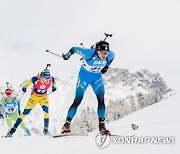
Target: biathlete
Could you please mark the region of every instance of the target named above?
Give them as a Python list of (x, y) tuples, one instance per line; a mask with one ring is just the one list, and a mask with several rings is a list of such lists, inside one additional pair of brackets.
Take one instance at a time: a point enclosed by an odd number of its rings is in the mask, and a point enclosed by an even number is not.
[(25, 108), (23, 112), (19, 117), (15, 123), (12, 129), (8, 132), (6, 136), (8, 137), (12, 137), (12, 134), (16, 131), (17, 127), (21, 124), (22, 121), (30, 112), (36, 105), (38, 103), (40, 104), (44, 113), (44, 127), (43, 131), (44, 135), (50, 135), (50, 133), (48, 129), (49, 125), (49, 103), (47, 95), (47, 91), (50, 87), (52, 88), (52, 92), (56, 91), (56, 83), (54, 77), (50, 76), (50, 71), (47, 69), (46, 69), (42, 71), (40, 75), (32, 77), (31, 80), (28, 80), (23, 87), (22, 90), (25, 94), (27, 88), (32, 85), (33, 85), (33, 87), (30, 98), (29, 99), (25, 106)]
[(61, 133), (67, 133), (71, 132), (70, 127), (71, 122), (75, 115), (78, 107), (80, 104), (83, 98), (85, 92), (89, 84), (90, 84), (97, 98), (98, 103), (98, 107), (97, 111), (99, 122), (99, 130), (101, 134), (110, 134), (109, 130), (106, 129), (105, 124), (105, 107), (104, 98), (105, 90), (102, 75), (104, 73), (107, 71), (115, 56), (113, 51), (109, 50), (109, 43), (105, 41), (101, 41), (97, 43), (95, 48), (91, 49), (86, 49), (78, 47), (72, 47), (68, 53), (64, 54), (62, 54), (63, 60), (67, 60), (75, 53), (79, 55), (83, 58), (81, 67), (79, 73), (76, 88), (75, 97), (73, 102), (68, 111), (65, 123), (64, 124)]

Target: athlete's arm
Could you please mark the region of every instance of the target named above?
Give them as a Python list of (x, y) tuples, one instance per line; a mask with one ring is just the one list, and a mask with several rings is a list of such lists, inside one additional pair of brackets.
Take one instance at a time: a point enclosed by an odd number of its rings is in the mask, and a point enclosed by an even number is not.
[(93, 53), (94, 55), (95, 50), (93, 49), (86, 49), (78, 47), (72, 47), (68, 53), (67, 54), (63, 54), (62, 56), (64, 60), (67, 60), (75, 53), (79, 55), (85, 59), (90, 59), (88, 58), (92, 57)]

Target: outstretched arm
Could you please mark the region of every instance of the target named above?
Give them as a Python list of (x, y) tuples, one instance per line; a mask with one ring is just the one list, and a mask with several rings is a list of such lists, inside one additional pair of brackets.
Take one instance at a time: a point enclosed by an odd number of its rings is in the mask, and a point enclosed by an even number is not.
[(33, 77), (32, 79), (27, 81), (23, 87), (22, 90), (25, 94), (26, 90), (26, 89), (38, 80), (37, 77)]
[(63, 59), (66, 60), (67, 60), (75, 53), (86, 59), (90, 58), (92, 55), (93, 53), (94, 55), (94, 50), (90, 49), (86, 49), (78, 47), (72, 47), (69, 51), (68, 53), (64, 54), (62, 54)]

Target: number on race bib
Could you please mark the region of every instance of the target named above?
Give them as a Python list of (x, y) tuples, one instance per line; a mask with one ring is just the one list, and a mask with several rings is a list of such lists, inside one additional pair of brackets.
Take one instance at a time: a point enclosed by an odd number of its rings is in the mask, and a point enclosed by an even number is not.
[(37, 92), (40, 93), (45, 93), (46, 91), (47, 90), (42, 90), (38, 89)]
[(93, 72), (100, 72), (98, 71), (102, 68), (98, 67), (93, 67), (93, 69), (92, 67), (90, 71)]

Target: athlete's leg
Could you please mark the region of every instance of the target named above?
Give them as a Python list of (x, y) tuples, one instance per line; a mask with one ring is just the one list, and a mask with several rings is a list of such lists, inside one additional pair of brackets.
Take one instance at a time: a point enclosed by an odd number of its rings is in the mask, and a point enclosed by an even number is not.
[(84, 94), (87, 88), (88, 84), (85, 79), (81, 78), (79, 78), (77, 82), (75, 96), (73, 103), (70, 107), (68, 111), (67, 118), (68, 119), (70, 118), (71, 119), (75, 116), (77, 109), (81, 102), (84, 96)]
[(98, 102), (98, 110), (97, 110), (99, 121), (99, 131), (103, 134), (110, 134), (110, 131), (106, 129), (105, 124), (105, 107), (104, 98), (105, 90), (104, 85), (101, 74), (95, 81), (91, 83), (91, 85), (96, 95)]
[(48, 133), (49, 121), (49, 102), (47, 96), (45, 96), (41, 98), (40, 104), (44, 112), (44, 129), (43, 133), (46, 134)]
[(73, 103), (70, 107), (68, 111), (67, 118), (66, 116), (66, 121), (62, 129), (62, 132), (60, 133), (67, 133), (71, 132), (70, 129), (70, 125), (73, 117), (75, 116), (77, 109), (81, 102), (83, 98), (83, 97), (88, 85), (88, 82), (82, 77), (79, 76), (76, 87), (76, 91), (75, 96)]
[(16, 121), (13, 127), (10, 131), (9, 133), (12, 135), (16, 130), (17, 128), (25, 117), (29, 114), (32, 109), (36, 104), (37, 96), (33, 94), (32, 94), (29, 99), (27, 103), (26, 104), (25, 108), (23, 112)]
[(100, 118), (105, 118), (105, 107), (104, 98), (105, 90), (103, 81), (101, 76), (100, 76), (95, 80), (91, 83), (91, 87), (92, 86), (94, 92), (95, 92), (98, 102), (98, 107), (97, 111), (99, 119)]
[[(9, 114), (9, 118), (10, 116), (12, 120), (16, 121), (17, 120), (19, 115), (18, 114), (16, 111), (15, 113)], [(21, 128), (25, 131), (26, 130), (26, 126), (25, 126), (24, 122), (21, 122), (20, 124)], [(12, 127), (11, 126), (11, 128), (12, 128)]]
[(6, 121), (8, 128), (8, 130), (9, 132), (12, 127), (12, 118), (8, 115), (7, 114)]

